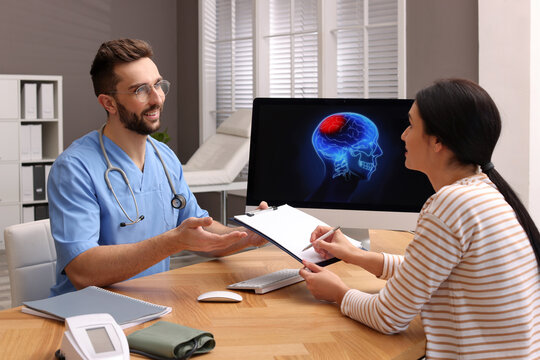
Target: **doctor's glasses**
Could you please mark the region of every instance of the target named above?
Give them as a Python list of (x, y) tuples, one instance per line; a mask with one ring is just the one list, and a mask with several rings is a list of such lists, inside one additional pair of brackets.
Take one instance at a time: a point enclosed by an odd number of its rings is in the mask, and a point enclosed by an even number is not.
[(152, 89), (156, 91), (160, 97), (164, 98), (169, 91), (170, 87), (170, 82), (166, 80), (161, 80), (153, 85), (145, 84), (141, 85), (134, 91), (125, 92), (115, 91), (108, 92), (108, 94), (132, 94), (136, 96), (139, 102), (147, 102), (152, 93)]

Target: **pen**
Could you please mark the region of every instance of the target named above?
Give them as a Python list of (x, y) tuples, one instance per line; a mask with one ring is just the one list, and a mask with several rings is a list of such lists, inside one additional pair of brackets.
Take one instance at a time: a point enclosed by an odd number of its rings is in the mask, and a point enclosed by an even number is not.
[[(330, 236), (331, 235), (336, 231), (340, 229), (340, 226), (339, 226), (332, 229), (326, 233), (315, 240), (315, 241), (319, 240), (323, 240)], [(302, 251), (304, 251), (312, 247), (313, 246), (311, 242), (309, 245), (305, 247)]]

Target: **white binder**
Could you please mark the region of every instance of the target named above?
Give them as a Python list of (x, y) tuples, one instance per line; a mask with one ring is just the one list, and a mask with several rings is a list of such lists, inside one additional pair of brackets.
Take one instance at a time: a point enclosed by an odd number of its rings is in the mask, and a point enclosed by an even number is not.
[(22, 105), (23, 109), (24, 119), (37, 119), (37, 83), (24, 83), (23, 88)]
[(34, 160), (41, 160), (42, 158), (42, 125), (40, 124), (33, 124), (35, 125), (30, 125), (31, 131), (31, 159)]
[(33, 170), (33, 165), (26, 165), (21, 167), (22, 187), (21, 194), (22, 199), (21, 200), (22, 202), (29, 201), (34, 201), (34, 193)]
[(38, 102), (38, 118), (43, 119), (54, 119), (54, 89), (52, 83), (43, 83), (39, 85)]
[(21, 161), (31, 160), (32, 156), (31, 151), (31, 126), (29, 125), (21, 125), (20, 130), (21, 131), (20, 136), (20, 157)]

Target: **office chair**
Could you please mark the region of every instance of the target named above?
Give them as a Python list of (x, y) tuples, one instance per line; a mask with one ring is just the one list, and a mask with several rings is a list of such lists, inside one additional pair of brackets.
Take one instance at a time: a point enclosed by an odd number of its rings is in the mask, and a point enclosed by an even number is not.
[(183, 167), (184, 175), (188, 186), (229, 184), (235, 179), (248, 162), (251, 127), (251, 109), (238, 109), (226, 120), (218, 127), (215, 134), (209, 137), (196, 151)]
[(56, 259), (57, 259), (55, 247), (51, 232), (49, 219), (37, 221), (14, 225), (4, 228), (4, 235), (7, 260), (11, 291), (11, 300), (12, 308), (21, 305), (23, 301), (28, 301), (41, 299), (49, 297), (50, 289), (55, 282)]

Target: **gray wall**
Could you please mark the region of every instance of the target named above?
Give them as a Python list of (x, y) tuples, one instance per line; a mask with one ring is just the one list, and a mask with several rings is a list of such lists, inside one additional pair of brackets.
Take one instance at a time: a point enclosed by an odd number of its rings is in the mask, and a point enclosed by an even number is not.
[(407, 97), (413, 98), (418, 90), (430, 84), (437, 79), (447, 77), (458, 77), (465, 78), (478, 82), (478, 0), (408, 0), (406, 12), (407, 72)]
[(93, 92), (89, 72), (91, 63), (96, 52), (101, 43), (107, 40), (124, 37), (140, 38), (149, 41), (154, 49), (156, 62), (162, 76), (173, 83), (171, 94), (167, 99), (163, 116), (163, 128), (167, 128), (172, 138), (170, 146), (176, 150), (178, 140), (177, 133), (178, 64), (177, 59), (177, 9), (175, 0), (148, 1), (144, 0), (3, 0), (0, 4), (0, 74), (38, 74), (63, 76), (64, 147), (68, 146), (75, 139), (90, 131), (98, 128), (106, 120), (106, 113), (99, 105)]
[(176, 135), (179, 140), (177, 153), (182, 163), (188, 162), (187, 161), (199, 146), (199, 52), (198, 48), (199, 44), (198, 29), (198, 0), (182, 0), (177, 3), (178, 35), (178, 85), (179, 89), (178, 106), (178, 131)]

